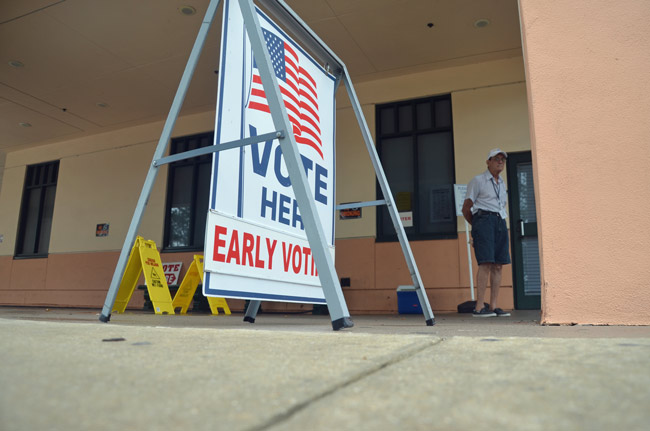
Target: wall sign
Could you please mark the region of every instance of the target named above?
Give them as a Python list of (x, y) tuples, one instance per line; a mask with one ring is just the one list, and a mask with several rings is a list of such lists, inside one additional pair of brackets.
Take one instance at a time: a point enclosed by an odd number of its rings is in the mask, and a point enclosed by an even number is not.
[(108, 236), (109, 232), (109, 223), (101, 223), (96, 225), (96, 237), (104, 237)]
[(180, 272), (182, 267), (182, 262), (173, 262), (171, 263), (164, 263), (162, 264), (167, 283), (169, 285), (178, 284)]
[(406, 212), (399, 212), (400, 219), (403, 226), (404, 227), (412, 227), (413, 225), (413, 213), (412, 211), (408, 211)]
[(356, 207), (358, 208), (354, 208), (344, 209), (339, 211), (339, 219), (344, 220), (354, 219), (358, 219), (362, 217), (362, 208), (360, 207)]

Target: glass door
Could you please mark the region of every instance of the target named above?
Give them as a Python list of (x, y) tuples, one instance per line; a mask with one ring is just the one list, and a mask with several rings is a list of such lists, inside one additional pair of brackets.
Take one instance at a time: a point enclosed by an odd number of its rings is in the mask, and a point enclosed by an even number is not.
[(510, 214), (510, 223), (512, 250), (514, 293), (515, 309), (540, 309), (541, 303), (541, 275), (540, 270), (536, 210), (534, 190), (532, 161), (531, 152), (509, 153), (507, 168), (509, 190)]

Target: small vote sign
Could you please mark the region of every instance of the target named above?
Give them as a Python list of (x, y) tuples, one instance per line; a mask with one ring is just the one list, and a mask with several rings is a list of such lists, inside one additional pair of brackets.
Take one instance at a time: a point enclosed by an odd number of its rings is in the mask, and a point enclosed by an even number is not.
[(163, 269), (166, 279), (168, 285), (178, 284), (180, 272), (182, 267), (182, 262), (174, 262), (172, 263), (163, 263)]

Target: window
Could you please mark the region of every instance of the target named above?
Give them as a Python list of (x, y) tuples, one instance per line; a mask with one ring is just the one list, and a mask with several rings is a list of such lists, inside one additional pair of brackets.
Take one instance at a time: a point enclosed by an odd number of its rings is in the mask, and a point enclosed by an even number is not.
[(48, 253), (59, 166), (59, 161), (45, 163), (28, 166), (26, 171), (19, 223), (19, 227), (15, 252), (15, 257), (46, 257)]
[[(206, 219), (208, 208), (209, 190), (211, 178), (212, 154), (209, 154), (172, 163), (169, 167), (164, 239), (164, 250), (203, 250)], [(170, 154), (176, 154), (208, 146), (213, 144), (213, 132), (179, 138), (172, 140)]]
[[(422, 239), (453, 238), (457, 237), (457, 228), (454, 203), (453, 186), (455, 179), (453, 135), (450, 95), (440, 96), (381, 105), (376, 106), (377, 130), (377, 146), (379, 155), (398, 210), (404, 216), (410, 215), (412, 219), (412, 226), (404, 227), (409, 239)], [(398, 239), (386, 207), (381, 206), (378, 212), (378, 240), (393, 241)], [(381, 191), (378, 186), (378, 198), (383, 199)]]

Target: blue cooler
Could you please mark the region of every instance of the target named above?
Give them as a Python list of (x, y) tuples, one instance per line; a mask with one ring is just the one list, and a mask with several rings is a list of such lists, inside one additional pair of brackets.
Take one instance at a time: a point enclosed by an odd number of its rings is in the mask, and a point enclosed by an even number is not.
[(418, 296), (414, 286), (410, 285), (405, 285), (403, 286), (398, 286), (397, 290), (398, 310), (399, 314), (423, 314), (422, 308), (420, 304)]

